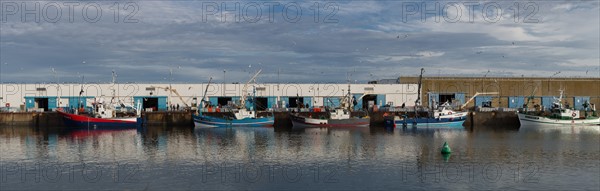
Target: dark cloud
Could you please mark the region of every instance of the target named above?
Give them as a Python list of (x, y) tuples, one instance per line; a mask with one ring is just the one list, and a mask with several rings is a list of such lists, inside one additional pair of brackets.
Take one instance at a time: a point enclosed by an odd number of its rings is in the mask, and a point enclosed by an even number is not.
[[(241, 18), (241, 22), (220, 22), (221, 17), (215, 16), (202, 17), (202, 2), (190, 1), (143, 1), (134, 3), (140, 9), (133, 18), (139, 22), (125, 23), (128, 12), (121, 10), (117, 24), (106, 2), (97, 2), (104, 11), (102, 19), (95, 23), (86, 22), (81, 16), (76, 16), (72, 23), (64, 18), (58, 23), (22, 21), (19, 15), (6, 15), (7, 22), (0, 23), (0, 60), (2, 81), (21, 82), (46, 82), (56, 80), (50, 68), (54, 68), (62, 81), (78, 82), (83, 74), (87, 81), (110, 81), (111, 70), (117, 70), (121, 82), (170, 82), (169, 70), (173, 69), (173, 82), (204, 82), (211, 76), (221, 80), (226, 69), (226, 82), (242, 82), (258, 69), (263, 70), (260, 80), (264, 82), (345, 82), (348, 77), (359, 82), (383, 78), (394, 78), (400, 75), (414, 75), (424, 66), (428, 75), (481, 75), (490, 69), (491, 75), (548, 76), (560, 70), (564, 76), (597, 76), (599, 63), (598, 4), (587, 2), (559, 3), (555, 2), (537, 2), (539, 23), (514, 22), (513, 18), (503, 18), (497, 23), (486, 22), (481, 16), (476, 16), (473, 22), (449, 23), (442, 18), (439, 23), (429, 16), (424, 23), (418, 13), (404, 19), (401, 10), (404, 2), (388, 1), (336, 1), (333, 5), (338, 8), (330, 23), (323, 22), (332, 9), (324, 10), (316, 23), (308, 3), (299, 4), (304, 10), (298, 22), (287, 22), (282, 16), (282, 9), (276, 9), (273, 22), (269, 21), (264, 8), (262, 18), (253, 24)], [(504, 9), (510, 5), (500, 1)], [(76, 9), (75, 15), (81, 15), (81, 10)], [(250, 2), (239, 2), (243, 5)]]

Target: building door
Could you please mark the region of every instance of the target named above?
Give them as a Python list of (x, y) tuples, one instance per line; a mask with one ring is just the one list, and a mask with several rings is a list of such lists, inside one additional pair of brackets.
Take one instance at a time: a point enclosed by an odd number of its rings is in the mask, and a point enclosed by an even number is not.
[(158, 103), (158, 98), (153, 98), (147, 97), (143, 99), (143, 101), (142, 105), (144, 109), (148, 108), (152, 108), (152, 111), (157, 111), (158, 109), (159, 104)]
[(263, 111), (267, 109), (268, 107), (268, 99), (265, 97), (256, 97), (254, 101), (254, 108), (258, 111)]
[(232, 97), (218, 97), (217, 100), (219, 106), (227, 106), (229, 103), (230, 102), (232, 101)]
[[(289, 97), (288, 99), (288, 103), (290, 108), (298, 108), (298, 107), (302, 108), (304, 105), (304, 98), (302, 97)], [(302, 106), (299, 106), (299, 104), (302, 104)]]
[(443, 104), (447, 102), (450, 104), (452, 104), (452, 101), (455, 100), (455, 94), (439, 94), (439, 104)]
[(377, 95), (365, 95), (362, 99), (362, 105), (365, 110), (370, 108), (374, 106), (373, 105), (377, 104)]
[(35, 103), (35, 108), (44, 109), (44, 111), (48, 111), (49, 110), (48, 99), (49, 98), (36, 98), (34, 99)]

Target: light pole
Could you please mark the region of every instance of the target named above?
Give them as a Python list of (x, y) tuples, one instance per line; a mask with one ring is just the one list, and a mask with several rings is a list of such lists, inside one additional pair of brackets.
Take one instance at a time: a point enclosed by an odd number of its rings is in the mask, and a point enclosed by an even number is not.
[(488, 70), (484, 75), (482, 79), (482, 84), (481, 91), (484, 92), (484, 81), (487, 76), (488, 73), (489, 75), (490, 70)]
[(557, 75), (561, 73), (561, 71), (559, 71), (550, 76), (549, 80), (548, 78), (547, 87), (547, 93), (550, 94), (550, 90), (549, 87), (550, 83), (550, 79), (551, 79)]
[(226, 71), (224, 68), (223, 73), (223, 77), (224, 75), (223, 81), (223, 85), (222, 90), (223, 98), (225, 95), (225, 88), (226, 84), (225, 86), (226, 82)]
[(56, 82), (57, 88), (57, 107), (60, 107), (61, 101), (60, 93), (60, 89), (59, 78), (55, 69), (56, 68), (51, 68), (51, 69), (54, 74)]
[[(171, 99), (172, 93), (172, 89), (173, 73), (173, 66), (172, 64), (169, 70), (170, 73), (169, 88), (168, 105), (168, 107), (172, 105), (172, 101)], [(178, 69), (181, 69), (181, 66), (178, 66)]]
[(498, 101), (498, 107), (501, 107), (501, 101), (502, 103), (501, 99), (501, 95), (502, 91), (501, 92), (501, 87), (498, 81), (495, 79), (494, 82), (495, 82), (498, 89), (498, 97), (497, 95)]
[(0, 101), (4, 102), (3, 85), (2, 80), (1, 76), (2, 78), (2, 65), (7, 65), (6, 61), (5, 63), (1, 64), (0, 65)]

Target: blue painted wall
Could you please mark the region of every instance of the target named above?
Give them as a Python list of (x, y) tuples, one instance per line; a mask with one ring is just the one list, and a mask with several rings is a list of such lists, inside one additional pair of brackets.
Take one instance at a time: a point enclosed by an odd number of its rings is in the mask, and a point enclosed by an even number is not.
[(283, 106), (281, 107), (285, 107), (288, 108), (289, 106), (289, 102), (288, 104), (289, 100), (288, 102), (289, 97), (285, 96), (281, 96), (279, 99), (280, 101), (284, 101), (285, 102)]
[(268, 108), (272, 108), (276, 105), (277, 97), (273, 96), (269, 96), (268, 98), (267, 96), (267, 103), (268, 101), (267, 106)]
[(526, 98), (522, 96), (510, 96), (508, 97), (509, 101), (508, 104), (509, 108), (520, 108), (525, 104)]
[(159, 111), (163, 110), (167, 110), (167, 97), (165, 96), (163, 97), (158, 97), (158, 109)]
[(546, 109), (552, 108), (551, 107), (552, 105), (554, 100), (553, 96), (542, 96), (541, 103), (542, 101), (541, 105)]
[(56, 109), (58, 106), (57, 97), (55, 96), (27, 96), (25, 97), (24, 97), (26, 102), (25, 107), (26, 105), (26, 109), (31, 109), (35, 107), (35, 98), (48, 98), (48, 110)]
[[(134, 107), (137, 107), (137, 103), (143, 104), (143, 97), (133, 97), (134, 103)], [(142, 106), (143, 108), (143, 105)]]
[(325, 103), (324, 105), (329, 107), (332, 108), (338, 107), (340, 104), (340, 98), (338, 97), (325, 97)]
[[(228, 96), (232, 98), (232, 102), (235, 104), (241, 104), (240, 99), (241, 101), (241, 96)], [(247, 105), (248, 105), (247, 101), (246, 104)]]
[(435, 100), (437, 104), (436, 105), (440, 104), (439, 103), (439, 93), (428, 93), (428, 105), (429, 107), (433, 106), (433, 100)]
[(455, 101), (456, 99), (459, 103), (457, 104), (464, 104), (465, 102), (465, 93), (455, 93)]
[(218, 105), (218, 97), (214, 96), (215, 97), (209, 97), (208, 102), (209, 100), (210, 104), (215, 106)]
[(314, 103), (313, 105), (312, 97), (306, 97), (302, 98), (304, 99), (304, 103), (305, 107), (307, 103), (309, 106), (309, 107), (313, 107)]
[(35, 107), (35, 102), (33, 97), (25, 97), (25, 103), (26, 109), (30, 109)]
[(353, 94), (353, 95), (355, 98), (356, 99), (357, 105), (354, 106), (354, 110), (361, 110), (363, 106), (362, 99), (358, 99), (363, 95), (361, 94)]
[[(135, 96), (133, 97), (134, 101), (134, 108), (138, 102), (138, 100), (141, 104), (143, 104), (144, 98), (158, 98), (158, 103), (157, 110), (161, 111), (166, 110), (167, 110), (168, 105), (167, 104), (167, 96)], [(142, 105), (143, 106), (141, 107), (146, 107), (144, 106)]]
[[(81, 106), (85, 107), (87, 103), (87, 99), (90, 98), (94, 98), (90, 96), (84, 96), (80, 97), (76, 96), (70, 96), (68, 97), (61, 97), (63, 98), (67, 98), (69, 103), (68, 107), (77, 108), (79, 106)], [(78, 104), (79, 101), (82, 104)]]
[(484, 105), (481, 103), (485, 102), (490, 101), (494, 98), (491, 96), (477, 96), (474, 101), (475, 101), (476, 106), (480, 106)]
[(386, 103), (386, 98), (384, 94), (377, 94), (376, 99), (377, 103), (376, 104), (380, 107), (388, 103)]
[(587, 101), (588, 103), (588, 107), (590, 107), (592, 106), (589, 106), (590, 102), (590, 97), (588, 96), (575, 96), (573, 99), (573, 104), (575, 105), (571, 106), (579, 110), (583, 110), (584, 108), (583, 104)]

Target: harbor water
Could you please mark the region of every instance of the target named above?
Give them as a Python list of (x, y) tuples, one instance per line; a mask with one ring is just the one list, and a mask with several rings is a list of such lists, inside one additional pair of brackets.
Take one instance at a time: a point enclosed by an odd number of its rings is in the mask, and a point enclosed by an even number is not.
[[(488, 130), (468, 131), (461, 127), (439, 127), (397, 128), (392, 131), (376, 128), (324, 129), (306, 129), (298, 131), (281, 131), (270, 128), (221, 128), (205, 129), (183, 128), (154, 128), (112, 131), (89, 130), (73, 131), (23, 127), (0, 127), (0, 190), (314, 190), (318, 189), (341, 190), (510, 190), (597, 190), (600, 186), (600, 126), (587, 127), (534, 128), (522, 127), (517, 130)], [(449, 155), (442, 155), (440, 150), (445, 141), (453, 152)]]

